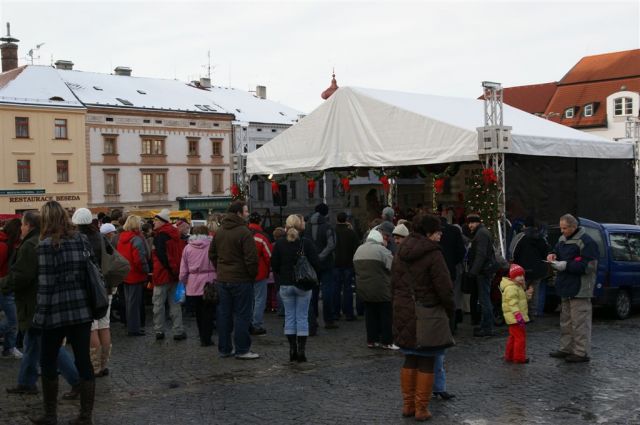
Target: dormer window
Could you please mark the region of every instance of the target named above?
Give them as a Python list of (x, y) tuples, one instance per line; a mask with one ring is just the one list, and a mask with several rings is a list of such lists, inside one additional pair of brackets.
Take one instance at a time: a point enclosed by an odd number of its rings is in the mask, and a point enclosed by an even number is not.
[(57, 96), (54, 96), (49, 99), (51, 101), (56, 101), (61, 102), (59, 101), (63, 101), (65, 100), (61, 97)]
[(594, 112), (594, 105), (593, 103), (589, 103), (584, 106), (583, 113), (584, 117), (589, 117), (593, 116)]
[(622, 97), (614, 99), (614, 116), (618, 116), (631, 115), (632, 113), (633, 105), (632, 98), (628, 97)]
[(565, 119), (569, 119), (574, 118), (575, 109), (574, 107), (570, 107), (570, 108), (565, 109), (564, 113), (564, 117)]

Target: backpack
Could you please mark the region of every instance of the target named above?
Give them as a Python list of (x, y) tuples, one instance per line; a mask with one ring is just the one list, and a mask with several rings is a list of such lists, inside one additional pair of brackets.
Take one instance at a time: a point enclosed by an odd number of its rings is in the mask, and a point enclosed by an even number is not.
[(107, 288), (107, 293), (110, 294), (113, 292), (113, 288), (120, 284), (128, 274), (130, 271), (131, 267), (128, 260), (119, 253), (104, 236), (101, 239), (101, 246), (102, 250), (101, 267)]

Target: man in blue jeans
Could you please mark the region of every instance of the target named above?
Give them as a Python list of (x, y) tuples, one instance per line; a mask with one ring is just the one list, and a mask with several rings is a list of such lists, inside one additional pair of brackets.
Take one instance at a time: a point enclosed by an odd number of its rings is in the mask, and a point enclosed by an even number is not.
[(251, 328), (251, 335), (263, 335), (267, 333), (264, 327), (264, 313), (266, 306), (268, 280), (271, 268), (272, 244), (260, 224), (262, 219), (259, 213), (254, 212), (249, 215), (249, 228), (253, 235), (256, 247), (258, 258), (258, 270), (253, 287), (254, 296), (253, 309), (253, 318)]
[(353, 302), (353, 286), (354, 274), (353, 257), (359, 245), (359, 241), (355, 232), (347, 221), (347, 215), (344, 211), (337, 214), (335, 260), (334, 277), (336, 284), (336, 296), (334, 302), (334, 307), (337, 313), (342, 309), (347, 321), (352, 321), (356, 318), (354, 313)]
[(486, 337), (493, 336), (493, 308), (490, 296), (491, 288), (491, 281), (495, 272), (494, 267), (495, 261), (492, 237), (488, 229), (482, 224), (480, 216), (476, 214), (469, 214), (466, 220), (471, 231), (474, 236), (469, 251), (469, 277), (475, 277), (478, 290), (478, 297), (481, 308), (481, 322), (479, 328), (474, 329), (474, 336), (481, 337)]
[(22, 358), (22, 353), (16, 348), (17, 326), (17, 315), (16, 311), (15, 298), (11, 292), (6, 294), (0, 294), (0, 310), (4, 311), (5, 317), (4, 321), (0, 325), (0, 335), (4, 335), (2, 356), (6, 358), (13, 358), (18, 359)]
[(241, 201), (234, 201), (229, 207), (210, 246), (209, 257), (217, 272), (217, 284), (219, 295), (219, 303), (217, 307), (218, 348), (220, 357), (230, 357), (235, 355), (236, 359), (245, 360), (258, 359), (259, 355), (251, 351), (251, 343), (250, 330), (253, 308), (253, 286), (258, 270), (258, 259), (254, 237), (246, 224), (249, 214), (247, 205)]
[[(9, 394), (37, 394), (38, 369), (41, 350), (41, 338), (39, 333), (31, 327), (33, 316), (35, 311), (38, 280), (38, 264), (36, 250), (39, 240), (40, 218), (36, 212), (28, 212), (23, 215), (21, 230), (22, 242), (17, 252), (15, 262), (11, 265), (8, 275), (1, 281), (0, 288), (3, 293), (15, 293), (15, 304), (17, 309), (18, 327), (24, 334), (24, 352), (21, 362), (18, 378), (18, 386), (6, 389)], [(63, 399), (74, 399), (79, 397), (79, 377), (78, 372), (69, 353), (62, 347), (58, 355), (58, 367), (61, 374), (73, 388), (72, 392), (63, 395)]]

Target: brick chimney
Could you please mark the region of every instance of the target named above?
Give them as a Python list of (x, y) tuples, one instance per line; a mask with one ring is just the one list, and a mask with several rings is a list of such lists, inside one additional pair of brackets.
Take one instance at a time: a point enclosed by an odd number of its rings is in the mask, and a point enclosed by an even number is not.
[(64, 60), (57, 60), (54, 64), (57, 69), (66, 70), (72, 70), (73, 68), (74, 63), (72, 61)]
[(114, 71), (116, 75), (125, 76), (131, 76), (132, 70), (131, 68), (123, 66), (119, 66), (115, 68)]
[(4, 43), (0, 45), (0, 53), (2, 65), (2, 72), (9, 71), (18, 67), (18, 46), (16, 43), (20, 41), (10, 36), (10, 25), (7, 21), (7, 36), (0, 38), (0, 39)]

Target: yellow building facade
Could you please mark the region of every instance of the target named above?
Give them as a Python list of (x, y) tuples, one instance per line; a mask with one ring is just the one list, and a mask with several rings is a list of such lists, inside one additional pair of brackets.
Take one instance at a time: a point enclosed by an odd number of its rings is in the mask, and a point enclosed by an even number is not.
[[(38, 98), (30, 98), (33, 94), (27, 93), (22, 97), (9, 96), (4, 89), (8, 88), (22, 76), (18, 75), (7, 84), (0, 86), (0, 138), (1, 166), (0, 173), (0, 214), (13, 214), (39, 208), (48, 200), (55, 200), (71, 211), (88, 205), (87, 174), (87, 155), (85, 131), (86, 109), (74, 99), (70, 92), (64, 93), (65, 86), (59, 89), (66, 98), (55, 96), (48, 97), (50, 92)], [(6, 73), (0, 75), (6, 79)]]

